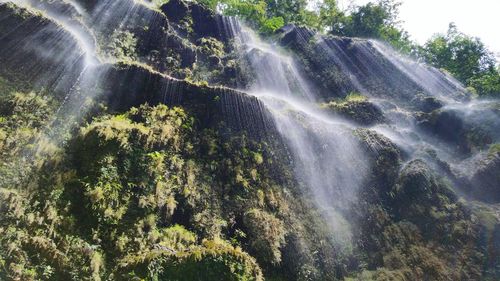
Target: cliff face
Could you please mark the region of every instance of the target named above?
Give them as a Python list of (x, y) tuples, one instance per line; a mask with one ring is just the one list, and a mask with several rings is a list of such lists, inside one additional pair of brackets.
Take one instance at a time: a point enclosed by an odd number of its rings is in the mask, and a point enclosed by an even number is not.
[(305, 28), (290, 26), (276, 32), (277, 45), (258, 41), (234, 19), (223, 17), (196, 3), (173, 0), (159, 7), (140, 1), (1, 0), (0, 5), (0, 279), (13, 280), (132, 280), (449, 280), (493, 280), (499, 277), (499, 168), (498, 129), (500, 117), (498, 101), (472, 101), (464, 88), (447, 74), (401, 57), (382, 43), (369, 40), (323, 36)]
[(375, 40), (343, 37), (323, 36), (305, 27), (286, 26), (280, 30), (280, 43), (294, 51), (299, 59), (310, 79), (316, 82), (323, 97), (327, 99), (333, 97), (344, 97), (352, 92), (364, 92), (375, 98), (390, 98), (391, 100), (408, 103), (419, 94), (430, 96), (441, 95), (456, 99), (467, 99), (467, 94), (460, 84), (446, 74), (433, 68), (411, 60), (400, 55), (380, 42)]

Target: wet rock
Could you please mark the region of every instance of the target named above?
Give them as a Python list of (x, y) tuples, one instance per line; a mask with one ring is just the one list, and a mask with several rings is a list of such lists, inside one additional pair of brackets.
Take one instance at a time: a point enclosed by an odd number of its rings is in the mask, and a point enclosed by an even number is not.
[[(409, 65), (407, 61), (402, 60), (395, 51), (379, 42), (370, 39), (350, 38), (326, 35), (320, 35), (310, 29), (292, 26), (287, 26), (280, 30), (281, 44), (293, 50), (297, 55), (304, 68), (304, 72), (316, 85), (324, 98), (343, 97), (354, 91), (366, 92), (373, 96), (381, 98), (389, 98), (407, 104), (412, 98), (421, 93), (425, 93), (429, 95), (443, 93), (458, 100), (464, 90), (459, 84), (444, 78), (445, 74), (436, 69), (418, 64)], [(429, 80), (423, 84), (421, 80)]]
[(280, 43), (290, 48), (297, 53), (301, 63), (304, 67), (304, 72), (317, 86), (324, 98), (345, 97), (351, 92), (364, 90), (377, 97), (388, 97), (401, 100), (405, 97), (412, 97), (424, 90), (405, 75), (393, 64), (376, 51), (368, 40), (330, 36), (320, 36), (313, 31), (306, 28), (288, 26), (282, 30)]
[(362, 128), (364, 129), (358, 129), (354, 131), (354, 135), (358, 137), (358, 138), (362, 143), (367, 152), (374, 157), (380, 156), (381, 154), (385, 154), (396, 162), (400, 160), (402, 154), (398, 147), (388, 138), (372, 130)]
[(441, 108), (444, 106), (444, 103), (435, 97), (430, 96), (426, 96), (422, 94), (420, 94), (414, 97), (411, 101), (412, 104), (417, 110), (428, 113)]
[(298, 47), (303, 44), (307, 43), (307, 41), (313, 37), (315, 33), (310, 29), (306, 27), (299, 27), (292, 24), (289, 24), (276, 31), (277, 33), (281, 35), (280, 43), (285, 46), (294, 48)]
[(59, 16), (63, 15), (62, 16), (75, 19), (80, 15), (79, 11), (74, 6), (63, 0), (56, 0), (52, 1), (33, 1), (29, 4), (34, 8), (46, 11), (48, 11)]
[(29, 83), (39, 87), (51, 89), (61, 95), (65, 95), (76, 79), (85, 68), (85, 52), (84, 47), (73, 34), (51, 19), (37, 12), (16, 5), (12, 3), (0, 3), (0, 17), (2, 21), (0, 28), (0, 37), (2, 38), (0, 46), (0, 72), (3, 76)]
[[(393, 198), (392, 205), (395, 211), (397, 217), (406, 219), (414, 223), (429, 237), (444, 230), (440, 226), (436, 225), (438, 221), (444, 220), (440, 212), (446, 209), (457, 201), (457, 196), (432, 170), (422, 159), (417, 159), (408, 163), (402, 170), (396, 184), (392, 190)], [(461, 206), (454, 206), (460, 210)]]
[(447, 109), (445, 110), (436, 110), (428, 114), (416, 114), (417, 126), (424, 131), (440, 139), (453, 145), (456, 151), (463, 154), (471, 153), (472, 151), (480, 149), (493, 142), (493, 140), (490, 133), (477, 124), (469, 123), (459, 111)]
[(456, 112), (450, 111), (437, 111), (430, 115), (428, 119), (421, 121), (421, 126), (427, 130), (432, 132), (446, 141), (457, 143), (459, 143), (465, 126), (464, 121), (458, 116)]
[(337, 114), (363, 126), (369, 126), (384, 122), (385, 120), (384, 115), (381, 109), (376, 105), (366, 100), (359, 101), (332, 102), (322, 105), (322, 107), (330, 112)]
[[(187, 40), (177, 35), (176, 32), (169, 28), (168, 22), (164, 18), (165, 22), (164, 28), (155, 24), (156, 28), (149, 28), (136, 32), (138, 39), (138, 48), (139, 56), (145, 59), (149, 65), (151, 65), (159, 71), (163, 73), (172, 74), (177, 68), (192, 68), (197, 59), (197, 56), (195, 46)], [(161, 15), (159, 19), (162, 19)]]
[(174, 22), (178, 22), (183, 19), (188, 15), (189, 11), (189, 6), (185, 1), (181, 0), (170, 0), (165, 4), (160, 7), (161, 11), (168, 17), (168, 19)]
[(88, 11), (92, 11), (98, 4), (100, 0), (76, 0), (77, 3), (81, 4), (84, 8), (90, 10)]
[(118, 111), (124, 111), (145, 103), (152, 105), (163, 103), (172, 106), (181, 106), (197, 116), (203, 127), (215, 127), (222, 121), (229, 128), (233, 130), (246, 130), (256, 138), (264, 137), (269, 133), (275, 131), (274, 124), (267, 111), (258, 99), (235, 90), (219, 87), (212, 87), (201, 84), (197, 84), (175, 79), (139, 65), (133, 64), (121, 63), (105, 67), (110, 69), (102, 75), (99, 87), (103, 90), (102, 99), (109, 108)]
[(198, 49), (198, 53), (201, 60), (206, 61), (210, 66), (222, 68), (222, 59), (225, 55), (225, 52), (223, 43), (216, 39), (211, 37), (204, 37), (197, 40)]
[(401, 173), (398, 183), (394, 191), (397, 198), (403, 202), (424, 202), (431, 199), (437, 188), (434, 176), (428, 166), (421, 160), (415, 160), (406, 165)]
[(394, 189), (395, 197), (397, 200), (401, 200), (401, 202), (414, 202), (417, 204), (429, 205), (434, 204), (438, 201), (438, 196), (442, 196), (446, 197), (451, 201), (457, 201), (457, 196), (449, 187), (446, 183), (440, 180), (433, 170), (427, 163), (420, 159), (416, 159), (408, 163), (401, 172), (397, 184)]
[(493, 203), (500, 203), (500, 152), (494, 152), (496, 153), (491, 153), (483, 160), (479, 161), (477, 170), (476, 170), (471, 178), (470, 183), (471, 184), (469, 193), (473, 197), (486, 202)]
[(382, 135), (372, 130), (366, 129), (358, 129), (354, 131), (354, 135), (360, 140), (362, 146), (365, 150), (370, 159), (371, 165), (371, 176), (370, 183), (368, 184), (369, 188), (373, 188), (372, 194), (366, 194), (368, 200), (378, 200), (378, 198), (387, 198), (393, 185), (398, 176), (398, 171), (400, 170), (401, 160), (404, 156), (400, 149), (389, 139)]
[(191, 4), (191, 14), (193, 21), (193, 29), (196, 34), (200, 37), (211, 37), (220, 38), (220, 32), (218, 28), (219, 25), (217, 20), (219, 16), (217, 16), (214, 12), (200, 4)]

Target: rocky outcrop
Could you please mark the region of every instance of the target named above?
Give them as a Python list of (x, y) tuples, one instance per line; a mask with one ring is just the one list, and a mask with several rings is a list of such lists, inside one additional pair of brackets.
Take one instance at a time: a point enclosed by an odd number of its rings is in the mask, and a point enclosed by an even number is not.
[(181, 0), (176, 0), (172, 1), (169, 1), (165, 4), (160, 7), (161, 10), (169, 19), (170, 20), (174, 22), (178, 22), (187, 17), (190, 11), (188, 3), (185, 2)]
[(500, 203), (500, 152), (496, 151), (498, 152), (491, 153), (483, 159), (478, 162), (477, 168), (473, 174), (470, 180), (470, 190), (468, 191), (471, 197), (476, 198), (482, 201), (490, 203)]
[(420, 111), (427, 113), (429, 113), (433, 111), (441, 108), (444, 106), (444, 102), (435, 97), (428, 96), (421, 94), (417, 94), (411, 101), (411, 103), (415, 110)]
[(40, 87), (57, 89), (60, 93), (67, 91), (73, 84), (85, 67), (87, 57), (85, 47), (76, 35), (65, 29), (57, 22), (37, 12), (24, 7), (17, 6), (12, 3), (0, 3), (0, 16), (2, 20), (0, 27), (0, 36), (2, 40), (0, 47), (0, 73), (5, 76), (29, 84), (33, 84)]
[(322, 108), (334, 114), (339, 115), (360, 125), (365, 126), (369, 126), (382, 123), (386, 120), (382, 111), (378, 106), (371, 102), (367, 100), (357, 100), (351, 101), (350, 100), (337, 102), (333, 101), (322, 105)]
[(366, 129), (358, 129), (353, 133), (359, 140), (369, 157), (371, 165), (371, 176), (366, 186), (368, 187), (362, 195), (364, 200), (377, 202), (382, 198), (388, 199), (391, 187), (394, 185), (400, 169), (401, 163), (405, 156), (401, 150), (389, 139), (372, 130)]
[[(104, 99), (111, 109), (121, 111), (145, 103), (153, 104), (164, 103), (168, 105), (181, 105), (198, 114), (205, 126), (215, 126), (222, 122), (236, 130), (246, 129), (252, 132), (252, 136), (263, 136), (273, 125), (261, 103), (256, 98), (237, 91), (222, 87), (212, 87), (202, 84), (197, 84), (177, 79), (136, 63), (119, 63), (112, 65), (106, 64), (88, 67), (85, 58), (90, 55), (76, 36), (53, 20), (26, 9), (10, 4), (0, 4), (0, 14), (6, 23), (0, 26), (0, 33), (3, 37), (1, 47), (0, 61), (2, 61), (1, 72), (8, 76), (25, 77), (28, 82), (37, 83), (42, 87), (54, 90), (62, 96), (67, 95), (76, 84), (85, 82), (92, 89), (100, 88)], [(155, 31), (155, 28), (168, 28), (168, 20), (162, 15), (141, 6), (140, 9), (159, 24), (148, 29), (139, 35), (139, 48), (146, 50), (162, 49), (166, 52), (179, 53), (183, 61), (189, 60), (191, 65), (196, 59), (196, 51), (186, 48), (180, 37), (170, 35), (163, 29)], [(18, 27), (12, 31), (9, 27)], [(138, 19), (130, 21), (137, 23)], [(200, 48), (207, 48), (202, 44)]]
[(314, 73), (312, 78), (321, 88), (324, 97), (343, 97), (352, 92), (358, 92), (363, 89), (375, 96), (400, 98), (412, 96), (424, 90), (409, 79), (394, 66), (379, 55), (368, 40), (317, 35), (316, 33), (306, 28), (298, 27), (288, 27), (282, 35), (281, 43), (295, 51), (298, 55), (300, 60), (306, 68), (305, 73)]
[(162, 103), (172, 106), (181, 106), (193, 113), (203, 122), (203, 127), (214, 127), (222, 122), (231, 128), (237, 130), (246, 130), (256, 137), (264, 137), (274, 126), (272, 120), (259, 100), (243, 93), (231, 89), (220, 87), (211, 87), (204, 85), (199, 85), (169, 77), (139, 65), (122, 63), (104, 67), (109, 68), (102, 78), (100, 86), (103, 91), (103, 97), (110, 108), (120, 111), (146, 103), (153, 105)]
[[(411, 63), (402, 60), (393, 50), (379, 42), (366, 39), (338, 37), (321, 35), (305, 27), (287, 26), (280, 30), (281, 34), (281, 44), (293, 50), (297, 55), (304, 68), (304, 72), (320, 89), (324, 98), (344, 97), (352, 92), (359, 92), (375, 97), (392, 99), (408, 104), (417, 94), (423, 94), (428, 97), (444, 94), (454, 98), (462, 98), (465, 91), (461, 86), (451, 82), (445, 75), (437, 70), (412, 62), (413, 65), (404, 65)], [(420, 80), (426, 78), (430, 81), (425, 82), (430, 87), (424, 87)]]
[(430, 113), (416, 114), (417, 125), (421, 130), (438, 138), (439, 139), (452, 145), (455, 150), (459, 153), (466, 154), (482, 149), (493, 142), (496, 134), (488, 124), (478, 124), (466, 118), (463, 111), (451, 109), (434, 110)]
[[(160, 272), (155, 278), (197, 278), (204, 274), (217, 281), (224, 272), (235, 278), (242, 270), (241, 279), (261, 278), (261, 268), (268, 277), (283, 280), (340, 280), (359, 274), (358, 279), (433, 280), (478, 280), (484, 265), (480, 252), (488, 239), (490, 263), (498, 263), (498, 224), (491, 224), (480, 239), (477, 230), (480, 224), (458, 197), (454, 185), (481, 203), (498, 203), (500, 155), (496, 152), (481, 160), (459, 184), (453, 166), (440, 158), (438, 147), (452, 146), (458, 161), (498, 140), (498, 109), (481, 110), (481, 115), (445, 102), (442, 97), (419, 84), (371, 40), (321, 36), (309, 29), (290, 26), (281, 29), (280, 41), (296, 53), (306, 73), (322, 93), (323, 110), (353, 122), (345, 122), (319, 114), (309, 121), (308, 111), (293, 110), (294, 103), (285, 103), (275, 111), (292, 115), (299, 126), (304, 126), (304, 141), (298, 140), (296, 147), (316, 156), (302, 162), (284, 139), (296, 132), (284, 129), (279, 137), (268, 111), (256, 97), (221, 85), (238, 85), (244, 59), (235, 55), (230, 39), (237, 25), (202, 5), (182, 0), (171, 0), (158, 10), (136, 0), (109, 0), (81, 1), (84, 11), (64, 0), (39, 1), (43, 14), (12, 4), (0, 4), (0, 78), (14, 78), (46, 88), (43, 94), (57, 93), (60, 98), (51, 108), (58, 108), (57, 123), (85, 123), (75, 138), (64, 132), (65, 145), (44, 145), (61, 149), (44, 167), (40, 185), (29, 183), (34, 200), (27, 202), (17, 190), (0, 192), (0, 199), (10, 202), (1, 210), (13, 216), (7, 225), (23, 229), (22, 237), (43, 233), (48, 239), (38, 238), (26, 252), (10, 230), (0, 229), (0, 242), (16, 246), (21, 254), (1, 256), (20, 259), (6, 264), (24, 265), (28, 259), (38, 269), (39, 259), (25, 254), (45, 248), (50, 260), (61, 260), (58, 270), (71, 263), (71, 270), (63, 269), (65, 280), (82, 264), (95, 266), (106, 256), (101, 275), (108, 277), (115, 265), (124, 269), (124, 279)], [(14, 94), (9, 109), (1, 112), (0, 141), (14, 132), (39, 132), (18, 127), (18, 120), (33, 120), (29, 109), (54, 101), (41, 97), (38, 104)], [(317, 163), (326, 160), (329, 169), (318, 169), (313, 181), (328, 177), (327, 195), (333, 195), (325, 208), (319, 208), (313, 190), (303, 188), (308, 182), (294, 174), (294, 167), (321, 168)], [(123, 58), (89, 50), (88, 42), (101, 48), (128, 52)], [(90, 26), (97, 40), (85, 40), (72, 26)], [(347, 240), (334, 241), (331, 220), (340, 230)], [(162, 242), (165, 237), (188, 247), (183, 250)], [(248, 55), (258, 60), (267, 60), (255, 48)], [(92, 107), (82, 119), (80, 106), (88, 102)], [(71, 233), (83, 241), (72, 250), (73, 238), (66, 235)], [(58, 118), (65, 109), (74, 119)], [(50, 206), (40, 212), (39, 201)], [(43, 218), (35, 228), (33, 217)], [(349, 203), (334, 201), (345, 196)], [(37, 115), (50, 115), (48, 108)], [(413, 131), (414, 120), (421, 131)], [(247, 72), (250, 79), (257, 73)], [(76, 107), (67, 105), (78, 100)], [(352, 92), (363, 92), (368, 98)], [(76, 260), (84, 252), (83, 261)], [(212, 238), (224, 243), (212, 243)]]

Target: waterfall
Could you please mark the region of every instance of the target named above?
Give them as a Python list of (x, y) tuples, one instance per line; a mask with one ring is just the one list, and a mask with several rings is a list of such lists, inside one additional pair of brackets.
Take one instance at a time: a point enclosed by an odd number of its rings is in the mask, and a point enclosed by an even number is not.
[[(106, 0), (80, 4), (82, 1), (62, 0), (50, 1), (28, 0), (0, 0), (0, 6), (8, 16), (2, 18), (3, 23), (0, 35), (3, 41), (0, 45), (0, 61), (6, 73), (21, 77), (37, 89), (41, 89), (54, 95), (60, 104), (50, 125), (46, 130), (51, 135), (55, 131), (63, 131), (74, 125), (96, 100), (103, 98), (110, 109), (123, 110), (147, 102), (151, 104), (163, 103), (173, 106), (196, 102), (206, 104), (204, 119), (214, 118), (227, 119), (226, 124), (237, 129), (247, 128), (254, 133), (265, 129), (265, 124), (260, 103), (254, 98), (231, 89), (207, 86), (203, 87), (175, 78), (149, 64), (147, 56), (136, 58), (121, 58), (108, 54), (103, 51), (110, 43), (112, 35), (115, 31), (125, 31), (134, 36), (142, 45), (134, 47), (149, 50), (167, 49), (172, 48), (170, 40), (187, 40), (172, 29), (165, 15), (139, 1), (129, 0)], [(26, 11), (29, 16), (28, 20), (17, 15), (17, 9)]]
[[(278, 132), (290, 151), (297, 180), (307, 193), (311, 195), (315, 203), (332, 233), (331, 238), (340, 249), (350, 248), (352, 235), (348, 221), (348, 209), (357, 199), (357, 193), (367, 176), (369, 165), (369, 161), (364, 154), (357, 139), (353, 135), (354, 126), (345, 120), (333, 117), (322, 112), (318, 106), (319, 97), (315, 89), (301, 73), (294, 58), (279, 46), (264, 42), (250, 29), (242, 24), (232, 22), (226, 25), (234, 27), (233, 31), (238, 52), (243, 60), (247, 60), (255, 77), (254, 82), (245, 90), (259, 99), (271, 113)], [(231, 22), (235, 19), (226, 19)]]
[[(296, 177), (303, 189), (314, 198), (315, 203), (331, 230), (332, 239), (340, 248), (350, 246), (351, 238), (348, 208), (358, 199), (358, 191), (367, 182), (371, 164), (353, 133), (358, 126), (339, 117), (325, 114), (317, 105), (326, 98), (303, 73), (294, 57), (276, 43), (264, 42), (249, 28), (229, 17), (224, 25), (230, 28), (235, 37), (236, 47), (241, 59), (248, 62), (255, 80), (243, 90), (259, 98), (270, 112), (279, 134), (287, 146), (292, 157)], [(324, 37), (315, 34), (318, 49), (326, 54), (319, 63), (324, 68), (335, 67), (352, 84), (340, 90), (354, 90), (369, 98), (369, 102), (378, 107), (382, 112), (386, 122), (371, 125), (370, 129), (387, 138), (405, 153), (407, 162), (420, 157), (440, 172), (439, 161), (444, 161), (449, 164), (452, 170), (463, 170), (465, 161), (456, 148), (440, 138), (445, 132), (430, 133), (425, 131), (417, 118), (421, 110), (426, 111), (425, 106), (419, 105), (418, 99), (432, 104), (431, 110), (440, 109), (437, 114), (451, 114), (458, 122), (469, 123), (478, 128), (484, 124), (489, 124), (490, 135), (499, 137), (494, 128), (498, 128), (498, 114), (494, 109), (495, 102), (471, 102), (467, 100), (467, 90), (457, 81), (446, 73), (400, 55), (390, 47), (378, 41), (370, 40)], [(429, 155), (429, 150), (436, 154), (436, 159)], [(473, 116), (479, 109), (481, 114)], [(298, 38), (305, 42), (308, 38)]]
[[(68, 125), (82, 116), (84, 103), (105, 91), (110, 100), (107, 105), (122, 109), (148, 102), (180, 105), (187, 99), (206, 106), (208, 112), (217, 106), (226, 122), (256, 133), (269, 126), (259, 113), (269, 110), (274, 126), (289, 150), (297, 181), (313, 199), (332, 231), (332, 237), (349, 245), (351, 235), (347, 221), (349, 209), (358, 198), (358, 192), (368, 179), (371, 163), (353, 131), (361, 127), (368, 127), (391, 140), (412, 159), (431, 149), (437, 152), (439, 158), (458, 167), (463, 159), (454, 158), (454, 148), (420, 129), (415, 112), (426, 111), (415, 106), (414, 98), (432, 99), (434, 108), (452, 112), (460, 122), (472, 122), (477, 128), (486, 122), (494, 139), (499, 140), (497, 114), (489, 102), (467, 102), (465, 88), (452, 77), (438, 70), (400, 55), (388, 46), (378, 41), (317, 35), (313, 32), (299, 32), (300, 44), (308, 44), (312, 52), (300, 50), (314, 62), (313, 69), (322, 75), (326, 73), (335, 74), (326, 77), (334, 82), (324, 87), (305, 73), (298, 60), (288, 51), (277, 43), (265, 42), (253, 31), (233, 18), (218, 16), (216, 24), (223, 38), (232, 38), (239, 60), (248, 63), (253, 81), (238, 90), (195, 85), (169, 76), (168, 69), (159, 69), (147, 64), (148, 51), (162, 49), (170, 50), (169, 40), (188, 41), (187, 35), (178, 34), (164, 14), (139, 1), (129, 0), (106, 0), (89, 3), (77, 1), (0, 0), (0, 2), (43, 12), (35, 25), (26, 27), (24, 21), (11, 25), (13, 30), (2, 30), (1, 62), (6, 68), (26, 71), (26, 77), (45, 88), (62, 94), (62, 105), (56, 113), (57, 125)], [(343, 97), (352, 92), (361, 93), (382, 112), (387, 122), (363, 126), (326, 112), (318, 104), (336, 98)], [(144, 57), (120, 66), (120, 58), (103, 57), (100, 45), (109, 41), (113, 32), (121, 29), (141, 36)], [(187, 55), (189, 61), (197, 52), (185, 49), (174, 50)]]

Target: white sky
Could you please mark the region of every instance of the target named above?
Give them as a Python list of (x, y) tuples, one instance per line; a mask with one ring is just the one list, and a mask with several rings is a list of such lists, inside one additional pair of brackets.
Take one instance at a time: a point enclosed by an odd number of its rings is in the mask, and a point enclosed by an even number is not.
[[(492, 51), (496, 53), (497, 57), (500, 57), (500, 0), (400, 0), (401, 3), (399, 16), (402, 23), (403, 28), (408, 31), (414, 40), (421, 44), (425, 43), (433, 34), (446, 32), (450, 22), (455, 22), (459, 30), (471, 36), (479, 37), (487, 46)], [(352, 1), (357, 5), (362, 5), (371, 2), (368, 0), (338, 0), (340, 8), (347, 8)]]

